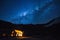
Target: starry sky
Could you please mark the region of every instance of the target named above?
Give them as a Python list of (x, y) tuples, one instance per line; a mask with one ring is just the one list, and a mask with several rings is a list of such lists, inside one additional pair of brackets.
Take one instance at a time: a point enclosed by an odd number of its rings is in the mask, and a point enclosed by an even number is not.
[(0, 20), (4, 20), (15, 24), (43, 24), (47, 23), (51, 20), (57, 17), (60, 17), (60, 4), (58, 0), (0, 0)]

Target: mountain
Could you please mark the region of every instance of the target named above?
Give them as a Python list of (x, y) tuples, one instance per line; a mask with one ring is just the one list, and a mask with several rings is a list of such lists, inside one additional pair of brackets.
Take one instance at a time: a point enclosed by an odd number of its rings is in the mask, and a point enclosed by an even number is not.
[(0, 20), (0, 36), (2, 36), (2, 34), (6, 33), (7, 35), (7, 36), (11, 34), (11, 31), (15, 29), (15, 25), (11, 23), (6, 21)]
[[(48, 38), (56, 39), (58, 37), (59, 38), (60, 37), (59, 33), (60, 29), (60, 17), (58, 17), (45, 24), (35, 24), (37, 25), (30, 24), (26, 25), (20, 24), (13, 24), (9, 22), (0, 20), (0, 33), (2, 33), (7, 32), (5, 33), (10, 34), (12, 30), (17, 29), (24, 31), (24, 35), (27, 36), (37, 37), (38, 39), (38, 37), (44, 39), (48, 39), (46, 38), (50, 39)], [(57, 27), (58, 30), (56, 30)], [(57, 32), (57, 33), (56, 34), (56, 32)]]
[(0, 28), (11, 28), (15, 25), (11, 23), (3, 20), (0, 20)]

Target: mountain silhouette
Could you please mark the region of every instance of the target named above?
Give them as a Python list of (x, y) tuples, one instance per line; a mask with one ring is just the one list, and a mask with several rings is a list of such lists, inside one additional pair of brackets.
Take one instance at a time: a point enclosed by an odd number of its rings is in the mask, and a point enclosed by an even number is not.
[[(12, 30), (16, 29), (23, 30), (24, 31), (24, 35), (28, 36), (37, 37), (41, 37), (42, 38), (47, 37), (45, 38), (49, 37), (56, 38), (56, 37), (60, 37), (59, 34), (58, 34), (60, 29), (59, 29), (60, 27), (60, 17), (58, 17), (45, 24), (35, 24), (37, 25), (30, 24), (26, 25), (20, 24), (13, 24), (9, 22), (1, 20), (0, 21), (0, 34), (5, 33), (10, 34)], [(59, 30), (57, 30), (55, 29), (58, 28)], [(56, 33), (57, 31), (57, 35)], [(50, 26), (50, 24), (51, 24), (51, 25)], [(46, 28), (46, 26), (47, 26), (47, 27)]]

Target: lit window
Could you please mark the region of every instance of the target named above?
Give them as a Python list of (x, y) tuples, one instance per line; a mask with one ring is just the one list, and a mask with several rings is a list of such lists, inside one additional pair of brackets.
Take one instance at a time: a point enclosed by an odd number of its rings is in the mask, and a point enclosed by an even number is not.
[(16, 34), (16, 36), (23, 36), (23, 32), (19, 30), (15, 30)]
[(13, 32), (12, 30), (11, 36), (13, 37), (14, 36), (18, 36), (22, 37), (23, 36), (23, 32), (20, 30), (14, 30)]

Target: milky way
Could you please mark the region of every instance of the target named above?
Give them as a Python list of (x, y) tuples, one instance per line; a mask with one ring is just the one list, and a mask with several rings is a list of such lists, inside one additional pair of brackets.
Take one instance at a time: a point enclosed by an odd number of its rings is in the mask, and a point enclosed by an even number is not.
[(59, 16), (60, 16), (59, 14), (60, 14), (59, 10), (60, 8), (59, 7), (58, 0), (57, 1), (57, 2), (53, 0), (0, 0), (0, 19), (3, 20), (16, 24), (43, 24), (47, 23), (51, 20)]

